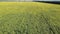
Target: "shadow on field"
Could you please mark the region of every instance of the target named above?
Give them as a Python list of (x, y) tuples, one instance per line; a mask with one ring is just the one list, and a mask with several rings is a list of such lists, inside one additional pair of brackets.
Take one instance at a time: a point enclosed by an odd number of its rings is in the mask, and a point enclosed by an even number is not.
[(56, 4), (60, 5), (60, 1), (34, 1), (37, 2), (47, 3), (52, 4)]

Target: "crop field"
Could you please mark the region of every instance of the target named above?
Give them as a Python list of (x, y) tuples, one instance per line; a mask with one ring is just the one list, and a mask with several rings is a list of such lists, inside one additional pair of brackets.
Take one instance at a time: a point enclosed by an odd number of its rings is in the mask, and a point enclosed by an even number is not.
[(35, 2), (0, 2), (0, 34), (60, 34), (60, 5), (52, 4), (45, 3)]

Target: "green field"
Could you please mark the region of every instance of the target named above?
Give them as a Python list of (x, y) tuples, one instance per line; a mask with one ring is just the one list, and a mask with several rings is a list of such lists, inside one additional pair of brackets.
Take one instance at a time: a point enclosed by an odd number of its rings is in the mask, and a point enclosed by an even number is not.
[(45, 3), (31, 2), (0, 2), (0, 34), (60, 34), (60, 5), (52, 4)]

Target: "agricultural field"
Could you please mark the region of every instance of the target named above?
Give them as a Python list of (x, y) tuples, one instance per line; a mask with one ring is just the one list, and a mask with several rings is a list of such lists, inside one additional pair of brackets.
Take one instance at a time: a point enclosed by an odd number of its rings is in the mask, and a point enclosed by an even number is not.
[(60, 34), (60, 5), (54, 4), (43, 3), (37, 2), (0, 2), (0, 34)]

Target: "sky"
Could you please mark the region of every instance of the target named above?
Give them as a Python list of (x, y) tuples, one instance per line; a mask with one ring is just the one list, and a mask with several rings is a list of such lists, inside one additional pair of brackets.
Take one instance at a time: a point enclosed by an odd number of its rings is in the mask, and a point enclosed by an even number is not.
[(38, 0), (41, 1), (60, 1), (60, 0)]
[(0, 0), (1, 1), (60, 1), (60, 0)]

